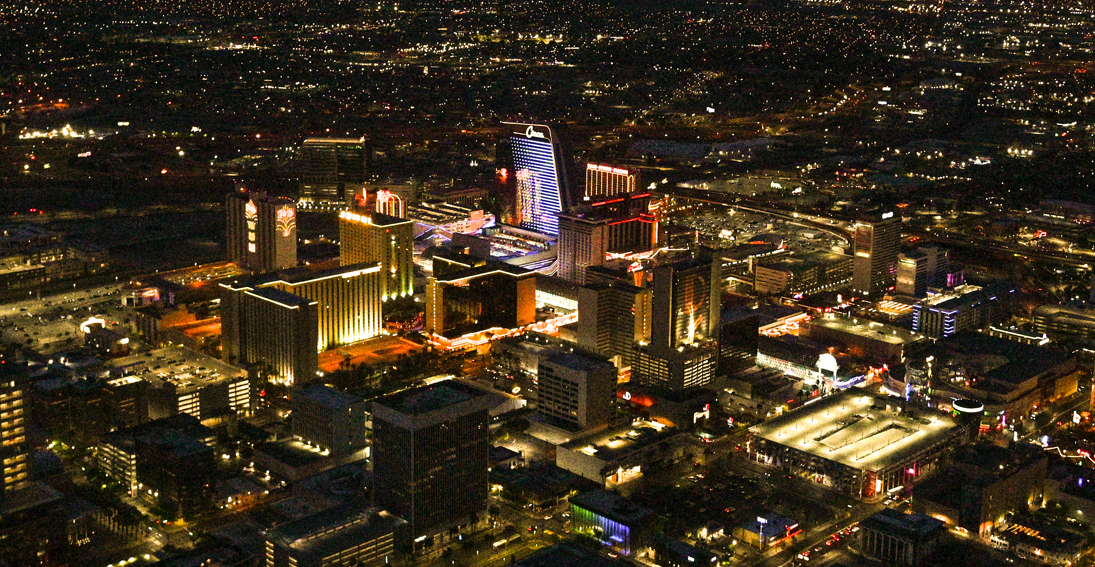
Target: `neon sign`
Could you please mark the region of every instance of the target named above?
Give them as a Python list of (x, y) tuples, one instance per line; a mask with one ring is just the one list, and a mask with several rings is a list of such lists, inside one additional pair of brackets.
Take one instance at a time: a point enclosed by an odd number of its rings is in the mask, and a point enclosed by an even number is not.
[(277, 230), (281, 233), (283, 237), (291, 237), (292, 231), (296, 228), (295, 217), (295, 212), (290, 206), (286, 205), (278, 210), (276, 216), (276, 222)]
[(547, 139), (544, 133), (537, 130), (535, 128), (533, 125), (529, 125), (524, 133), (527, 138), (534, 138)]

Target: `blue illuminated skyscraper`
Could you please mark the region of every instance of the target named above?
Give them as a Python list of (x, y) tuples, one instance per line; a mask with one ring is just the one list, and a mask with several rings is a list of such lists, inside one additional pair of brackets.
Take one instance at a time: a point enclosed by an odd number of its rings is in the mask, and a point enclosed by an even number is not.
[(553, 236), (558, 236), (558, 220), (555, 214), (568, 209), (573, 205), (571, 184), (561, 143), (553, 130), (549, 126), (518, 123), (503, 123), (512, 130), (509, 139), (509, 155), (505, 156), (511, 167), (506, 176), (512, 175), (511, 183), (515, 186), (515, 223), (524, 228)]

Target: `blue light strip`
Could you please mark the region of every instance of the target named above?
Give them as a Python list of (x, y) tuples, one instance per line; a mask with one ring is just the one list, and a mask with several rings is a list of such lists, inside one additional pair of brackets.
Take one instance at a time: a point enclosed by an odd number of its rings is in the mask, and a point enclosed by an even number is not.
[(563, 209), (557, 170), (552, 144), (546, 140), (515, 136), (511, 138), (514, 155), (515, 175), (517, 175), (517, 204), (518, 222), (522, 227), (554, 236), (558, 236), (558, 219), (555, 215)]

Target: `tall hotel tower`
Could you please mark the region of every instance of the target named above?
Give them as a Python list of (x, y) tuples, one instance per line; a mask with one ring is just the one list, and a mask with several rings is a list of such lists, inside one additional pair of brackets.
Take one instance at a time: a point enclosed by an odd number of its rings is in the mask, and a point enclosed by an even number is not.
[(503, 157), (508, 167), (506, 172), (507, 182), (515, 187), (515, 222), (521, 227), (552, 236), (558, 236), (558, 221), (557, 214), (573, 206), (573, 191), (566, 164), (567, 160), (560, 142), (555, 132), (548, 126), (522, 123), (503, 123), (511, 132), (508, 139), (509, 150)]
[(297, 242), (296, 209), (293, 200), (247, 191), (231, 193), (227, 199), (227, 247), (229, 260), (257, 272), (270, 272), (293, 267), (297, 265)]
[(901, 235), (901, 220), (891, 212), (886, 212), (877, 217), (858, 221), (855, 226), (855, 252), (853, 268), (853, 290), (873, 299), (881, 298), (896, 281), (898, 257)]
[(343, 266), (377, 262), (381, 264), (384, 283), (383, 300), (412, 296), (414, 281), (413, 267), (414, 221), (379, 213), (361, 214), (344, 211), (339, 215), (340, 261)]
[(637, 173), (633, 170), (619, 168), (608, 165), (588, 163), (586, 170), (586, 180), (584, 197), (585, 201), (596, 196), (609, 196), (624, 193), (632, 193), (636, 191), (638, 179)]

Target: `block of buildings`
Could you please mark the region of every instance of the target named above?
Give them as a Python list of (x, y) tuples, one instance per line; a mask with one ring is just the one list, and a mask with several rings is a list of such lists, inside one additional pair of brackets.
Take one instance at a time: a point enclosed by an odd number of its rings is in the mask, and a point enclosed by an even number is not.
[(983, 288), (971, 285), (963, 285), (951, 290), (947, 290), (931, 296), (914, 305), (912, 317), (912, 329), (929, 337), (938, 338), (950, 336), (965, 331), (975, 331), (999, 322), (1010, 314), (1015, 299), (1016, 289), (1010, 286), (993, 285)]
[(656, 460), (669, 460), (682, 457), (686, 448), (682, 442), (684, 435), (677, 429), (657, 422), (638, 420), (632, 423), (597, 431), (566, 441), (556, 447), (556, 466), (608, 487), (624, 483), (637, 478)]
[(427, 286), (426, 313), (426, 329), (432, 334), (451, 339), (464, 335), (494, 328), (503, 329), (516, 329), (535, 322), (536, 282), (535, 273), (516, 266), (505, 264), (490, 264), (483, 266), (456, 271), (440, 277), (430, 277)]
[(990, 533), (1005, 525), (1008, 513), (1027, 511), (1043, 502), (1048, 460), (1045, 452), (1039, 447), (1031, 445), (1015, 445), (1003, 447), (985, 443), (968, 446), (956, 454), (952, 464), (940, 474), (931, 477), (914, 489), (914, 511), (942, 520), (949, 526), (958, 527), (979, 535)]
[(848, 286), (851, 282), (853, 267), (853, 256), (823, 252), (811, 252), (756, 261), (753, 270), (755, 292), (761, 294), (809, 294)]

